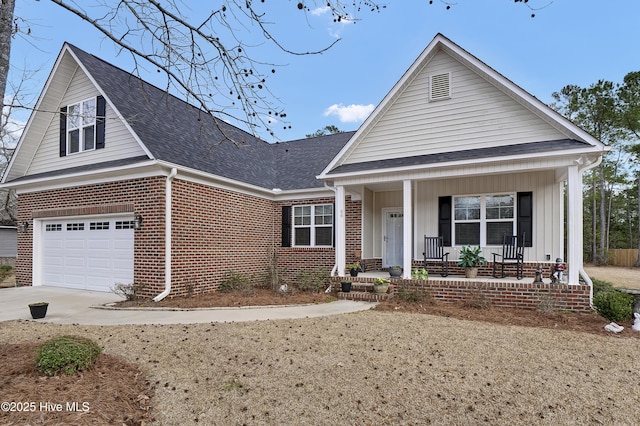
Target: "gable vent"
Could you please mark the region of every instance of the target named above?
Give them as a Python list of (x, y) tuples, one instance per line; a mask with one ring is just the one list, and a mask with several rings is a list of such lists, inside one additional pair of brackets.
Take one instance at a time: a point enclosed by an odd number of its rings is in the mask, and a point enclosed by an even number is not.
[(450, 99), (450, 73), (443, 73), (445, 74), (432, 75), (430, 78), (430, 100), (433, 101), (446, 99)]

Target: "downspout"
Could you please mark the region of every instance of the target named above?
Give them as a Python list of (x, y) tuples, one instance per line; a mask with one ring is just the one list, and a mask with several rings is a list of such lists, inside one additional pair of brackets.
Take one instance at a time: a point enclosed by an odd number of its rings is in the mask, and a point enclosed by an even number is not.
[[(329, 275), (333, 277), (336, 273), (338, 268), (338, 264), (337, 259), (334, 255), (334, 265)], [(326, 182), (327, 181), (323, 182), (325, 188), (326, 188), (334, 192), (334, 201), (336, 197), (336, 188), (327, 184)], [(334, 225), (335, 228), (335, 222), (333, 225)]]
[[(579, 274), (589, 286), (590, 290), (589, 298), (591, 307), (593, 310), (593, 282), (584, 269), (583, 264), (579, 270)], [(582, 168), (579, 168), (579, 173), (582, 174), (587, 171), (599, 166), (603, 159), (601, 155), (594, 163), (589, 164)]]
[(165, 298), (171, 291), (171, 273), (172, 267), (171, 260), (172, 252), (171, 248), (172, 242), (172, 182), (177, 174), (177, 169), (172, 167), (170, 174), (167, 176), (165, 186), (165, 287), (164, 291), (153, 298), (153, 302), (158, 302)]

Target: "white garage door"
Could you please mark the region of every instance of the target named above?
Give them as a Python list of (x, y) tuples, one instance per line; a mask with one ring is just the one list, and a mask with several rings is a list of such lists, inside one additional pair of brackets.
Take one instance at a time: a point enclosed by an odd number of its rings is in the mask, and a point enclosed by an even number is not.
[(115, 283), (133, 284), (134, 246), (133, 218), (100, 217), (99, 218), (84, 218), (57, 220), (47, 220), (42, 222), (42, 280), (44, 285), (109, 292)]

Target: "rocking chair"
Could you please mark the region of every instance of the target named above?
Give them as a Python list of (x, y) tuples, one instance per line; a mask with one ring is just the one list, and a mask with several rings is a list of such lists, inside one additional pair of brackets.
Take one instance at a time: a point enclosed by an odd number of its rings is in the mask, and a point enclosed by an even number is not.
[(444, 253), (443, 241), (443, 237), (427, 237), (425, 234), (424, 239), (424, 250), (423, 254), (424, 258), (424, 267), (427, 268), (427, 260), (436, 261), (441, 262), (441, 276), (444, 277), (448, 276), (449, 267), (448, 262), (448, 257), (449, 253)]
[[(523, 279), (523, 268), (524, 250), (525, 236), (524, 233), (521, 237), (510, 235), (505, 235), (503, 238), (502, 253), (493, 253), (493, 278), (502, 278), (506, 277), (505, 270), (505, 264), (516, 264), (516, 276), (518, 280)], [(500, 275), (497, 274), (498, 265), (500, 265)]]

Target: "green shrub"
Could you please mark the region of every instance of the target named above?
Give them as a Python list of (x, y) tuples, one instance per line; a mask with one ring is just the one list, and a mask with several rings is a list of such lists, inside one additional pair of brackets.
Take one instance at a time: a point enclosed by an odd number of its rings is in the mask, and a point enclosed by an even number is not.
[(618, 322), (626, 321), (632, 317), (634, 301), (634, 296), (616, 291), (611, 291), (609, 292), (602, 292), (593, 297), (593, 303), (601, 316), (611, 321)]
[(240, 273), (233, 271), (229, 271), (226, 275), (225, 279), (221, 282), (218, 288), (218, 291), (225, 292), (239, 292), (243, 294), (252, 294), (255, 290), (250, 277)]
[(595, 296), (601, 293), (612, 292), (613, 292), (617, 291), (615, 287), (611, 283), (597, 279), (593, 278), (595, 279), (592, 279), (593, 287), (593, 295)]
[(85, 370), (92, 366), (101, 352), (100, 346), (95, 342), (87, 338), (75, 336), (60, 336), (46, 342), (37, 349), (36, 363), (39, 370), (45, 374), (53, 377), (59, 373), (70, 374), (75, 374), (80, 371)]
[(330, 273), (325, 269), (321, 267), (318, 267), (312, 270), (304, 270), (299, 272), (296, 279), (295, 287), (300, 291), (307, 292), (319, 293), (325, 290), (329, 286), (330, 280)]

